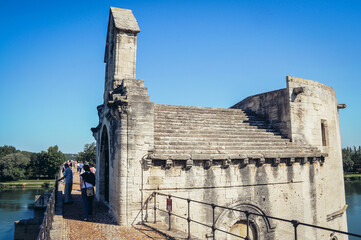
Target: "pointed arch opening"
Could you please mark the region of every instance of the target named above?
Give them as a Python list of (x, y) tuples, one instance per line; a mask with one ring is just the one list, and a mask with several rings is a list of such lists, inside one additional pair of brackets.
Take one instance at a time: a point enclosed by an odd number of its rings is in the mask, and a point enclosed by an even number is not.
[(102, 131), (101, 141), (100, 152), (100, 164), (99, 175), (100, 179), (99, 184), (99, 191), (100, 195), (103, 195), (105, 201), (109, 203), (109, 145), (108, 130), (106, 126), (104, 124)]

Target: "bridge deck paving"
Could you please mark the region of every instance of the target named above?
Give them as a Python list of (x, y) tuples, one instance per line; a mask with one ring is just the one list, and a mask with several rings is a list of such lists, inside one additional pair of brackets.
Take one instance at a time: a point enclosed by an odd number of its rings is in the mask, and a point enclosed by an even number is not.
[(62, 240), (94, 239), (113, 239), (118, 240), (129, 239), (131, 240), (154, 239), (158, 240), (169, 239), (146, 226), (141, 225), (137, 225), (130, 227), (122, 226), (118, 225), (109, 211), (107, 206), (103, 203), (94, 201), (93, 206), (93, 215), (86, 221), (83, 220), (83, 207), (79, 183), (79, 174), (74, 172), (72, 198), (73, 196), (73, 204), (63, 204), (63, 213)]

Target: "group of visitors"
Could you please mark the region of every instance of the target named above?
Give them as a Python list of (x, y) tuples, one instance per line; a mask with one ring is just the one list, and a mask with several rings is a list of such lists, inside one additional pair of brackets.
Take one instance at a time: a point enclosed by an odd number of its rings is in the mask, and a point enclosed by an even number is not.
[(81, 173), (81, 172), (83, 168), (83, 162), (82, 161), (80, 162), (75, 162), (75, 166), (77, 167), (77, 172), (80, 173)]
[[(94, 196), (95, 178), (96, 169), (95, 165), (85, 162), (83, 165), (83, 162), (75, 162), (74, 166), (78, 167), (77, 168), (77, 172), (81, 173), (80, 176), (80, 186), (83, 203), (84, 220), (87, 221), (92, 214), (92, 208)], [(72, 192), (73, 179), (72, 162), (70, 161), (63, 164), (63, 172), (64, 176), (57, 181), (65, 179), (64, 199), (64, 204), (69, 204), (73, 203), (71, 192)], [(91, 194), (91, 190), (94, 192)]]

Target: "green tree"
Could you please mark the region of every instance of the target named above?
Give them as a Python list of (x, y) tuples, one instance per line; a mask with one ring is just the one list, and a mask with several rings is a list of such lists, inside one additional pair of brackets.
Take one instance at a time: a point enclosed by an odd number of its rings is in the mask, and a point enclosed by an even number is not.
[(0, 180), (3, 181), (7, 181), (23, 179), (25, 178), (28, 164), (29, 164), (30, 160), (29, 158), (20, 153), (10, 153), (12, 154), (7, 154), (7, 155), (0, 158)]
[(354, 171), (356, 172), (360, 172), (361, 170), (361, 146), (357, 147), (359, 148), (353, 147), (353, 149), (350, 148), (351, 152), (351, 158), (354, 163)]
[(86, 162), (84, 161), (94, 164), (96, 161), (96, 145), (94, 142), (90, 144), (85, 144), (84, 149), (82, 152), (79, 152), (76, 158), (77, 161), (81, 161)]
[(347, 148), (343, 149), (342, 148), (342, 152), (343, 166), (344, 172), (353, 172), (354, 170), (354, 163), (352, 159), (351, 158), (351, 151)]
[(31, 175), (34, 177), (46, 176), (49, 178), (54, 178), (58, 172), (61, 165), (66, 161), (66, 157), (65, 156), (58, 148), (56, 145), (54, 146), (49, 147), (47, 151), (42, 151), (38, 153), (31, 155), (31, 160), (30, 167)]
[(1, 147), (0, 148), (0, 158), (1, 158), (7, 155), (19, 152), (20, 151), (15, 148), (16, 147), (11, 146), (5, 145)]

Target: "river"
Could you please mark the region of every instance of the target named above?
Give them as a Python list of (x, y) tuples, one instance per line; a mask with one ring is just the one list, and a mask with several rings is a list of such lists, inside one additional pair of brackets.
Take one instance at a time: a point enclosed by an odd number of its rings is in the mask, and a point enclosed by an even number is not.
[(0, 240), (5, 240), (14, 239), (14, 221), (25, 219), (33, 218), (35, 213), (33, 209), (28, 207), (28, 205), (34, 203), (35, 195), (39, 195), (45, 192), (45, 189), (25, 189), (27, 190), (19, 189), (12, 189), (10, 190), (6, 190), (0, 191)]
[[(361, 182), (346, 182), (345, 184), (346, 198), (346, 202), (348, 205), (347, 211), (348, 231), (352, 233), (360, 234), (361, 236), (361, 230), (360, 226), (361, 220)], [(349, 240), (360, 240), (361, 238), (353, 237), (349, 237)]]
[[(41, 189), (32, 189), (22, 190), (17, 189), (13, 190), (8, 190), (0, 191), (0, 240), (14, 239), (14, 221), (31, 218), (34, 217), (34, 210), (27, 207), (34, 202), (35, 195), (41, 194), (47, 190)], [(345, 182), (346, 198), (346, 202), (348, 205), (347, 211), (348, 231), (357, 234), (361, 234), (360, 221), (361, 223), (361, 182)], [(360, 238), (350, 237), (349, 240), (361, 240)]]

